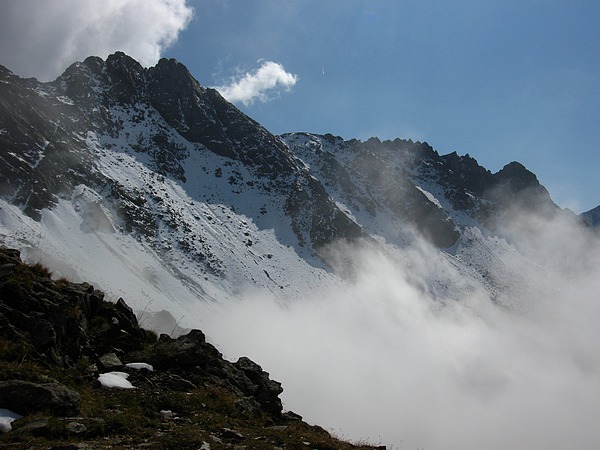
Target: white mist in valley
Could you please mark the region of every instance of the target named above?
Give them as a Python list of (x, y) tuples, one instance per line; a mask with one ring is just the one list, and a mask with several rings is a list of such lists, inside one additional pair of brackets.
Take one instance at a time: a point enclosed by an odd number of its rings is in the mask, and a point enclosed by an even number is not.
[[(181, 269), (175, 277), (162, 257), (135, 237), (93, 228), (83, 219), (85, 192), (78, 192), (73, 201), (63, 200), (38, 223), (22, 215), (17, 207), (0, 203), (0, 237), (4, 245), (22, 249), (28, 261), (46, 263), (56, 275), (89, 281), (107, 292), (107, 299), (122, 297), (137, 311), (168, 309), (181, 326), (199, 328), (230, 359), (246, 354), (282, 383), (284, 406), (345, 438), (386, 444), (397, 449), (513, 449), (596, 449), (600, 434), (597, 424), (600, 417), (600, 301), (600, 253), (598, 239), (566, 218), (551, 221), (527, 215), (498, 231), (498, 236), (485, 236), (477, 229), (465, 229), (451, 257), (417, 239), (402, 249), (385, 246), (336, 246), (327, 253), (350, 279), (347, 283), (305, 268), (304, 276), (320, 274), (306, 290), (306, 295), (293, 299), (275, 299), (267, 289), (248, 292), (240, 300), (198, 301), (200, 288), (190, 282), (194, 272)], [(286, 252), (272, 256), (286, 262), (290, 278), (304, 267), (298, 257), (288, 257), (294, 249), (286, 247)]]
[(282, 306), (261, 292), (221, 309), (199, 312), (200, 324), (211, 340), (230, 358), (248, 354), (284, 386), (284, 406), (303, 415), (306, 420), (325, 427), (346, 438), (386, 444), (400, 449), (462, 449), (466, 448), (493, 449), (521, 448), (534, 449), (594, 448), (600, 440), (600, 351), (600, 301), (600, 270), (598, 244), (570, 223), (539, 221), (532, 236), (525, 236), (521, 230), (531, 230), (532, 218), (511, 228), (512, 243), (527, 254), (532, 265), (519, 267), (521, 286), (510, 286), (515, 298), (506, 303), (491, 299), (486, 290), (470, 287), (462, 299), (437, 298), (426, 286), (431, 274), (444, 273), (447, 280), (463, 288), (466, 280), (437, 251), (420, 242), (394, 256), (372, 249), (341, 249), (358, 269), (348, 290), (336, 289)]

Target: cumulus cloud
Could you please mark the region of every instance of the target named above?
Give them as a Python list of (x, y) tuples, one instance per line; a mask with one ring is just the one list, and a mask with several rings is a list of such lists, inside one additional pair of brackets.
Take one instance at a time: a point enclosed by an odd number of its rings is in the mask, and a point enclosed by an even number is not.
[[(590, 239), (560, 220), (538, 228), (538, 254), (528, 240), (526, 252), (535, 257), (512, 291), (538, 292), (518, 300), (522, 303), (510, 309), (493, 301), (485, 289), (465, 289), (464, 277), (427, 245), (419, 242), (396, 257), (371, 249), (338, 249), (358, 263), (357, 277), (348, 289), (325, 292), (317, 298), (305, 298), (281, 307), (263, 294), (251, 296), (224, 311), (204, 312), (205, 321), (200, 325), (225, 354), (233, 358), (245, 354), (257, 361), (284, 386), (284, 406), (346, 438), (386, 444), (395, 448), (474, 448), (490, 450), (513, 448), (543, 449), (594, 448), (600, 438), (597, 420), (600, 415), (600, 357), (596, 343), (600, 342), (599, 318), (600, 269), (597, 240)], [(439, 298), (425, 288), (430, 273), (445, 273), (448, 281), (460, 284), (464, 294), (460, 299)], [(576, 256), (579, 271), (566, 270)], [(542, 272), (535, 260), (549, 263)], [(527, 228), (533, 219), (522, 225)]]
[(149, 66), (157, 62), (162, 52), (176, 41), (180, 32), (187, 26), (193, 15), (193, 9), (186, 4), (186, 0), (63, 0), (52, 1), (40, 0), (7, 0), (3, 3), (0, 18), (0, 63), (21, 76), (35, 76), (44, 82), (53, 79), (72, 63), (92, 55), (104, 57), (118, 50), (123, 51), (139, 61), (142, 65)]
[(261, 66), (253, 72), (248, 72), (239, 76), (234, 77), (228, 84), (215, 87), (221, 94), (225, 98), (231, 102), (240, 102), (247, 106), (257, 100), (265, 102), (277, 95), (282, 91), (288, 91), (295, 85), (298, 80), (298, 76), (292, 73), (287, 72), (281, 64), (271, 61), (263, 61)]

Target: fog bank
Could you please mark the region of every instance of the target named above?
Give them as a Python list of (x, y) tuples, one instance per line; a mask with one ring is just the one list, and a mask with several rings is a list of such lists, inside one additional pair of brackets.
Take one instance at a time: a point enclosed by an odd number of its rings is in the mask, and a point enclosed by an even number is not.
[[(494, 303), (483, 288), (472, 290), (458, 301), (434, 297), (423, 288), (428, 274), (445, 271), (460, 287), (465, 281), (425, 244), (401, 251), (396, 257), (372, 250), (352, 250), (351, 259), (360, 262), (355, 281), (345, 291), (333, 290), (283, 306), (262, 293), (251, 295), (225, 309), (198, 312), (199, 325), (230, 359), (246, 354), (261, 364), (284, 388), (283, 398), (285, 407), (303, 415), (305, 419), (352, 440), (362, 439), (403, 449), (496, 449), (519, 448), (537, 449), (594, 448), (600, 440), (600, 401), (599, 303), (600, 281), (596, 252), (584, 250), (598, 248), (583, 235), (566, 243), (564, 236), (573, 236), (573, 229), (558, 223), (538, 232), (539, 242), (528, 240), (532, 271), (523, 274), (523, 291), (529, 294), (513, 309)], [(538, 265), (551, 254), (555, 255), (541, 269)], [(572, 258), (577, 258), (577, 270), (566, 270), (573, 267)], [(562, 235), (563, 240), (544, 241)]]

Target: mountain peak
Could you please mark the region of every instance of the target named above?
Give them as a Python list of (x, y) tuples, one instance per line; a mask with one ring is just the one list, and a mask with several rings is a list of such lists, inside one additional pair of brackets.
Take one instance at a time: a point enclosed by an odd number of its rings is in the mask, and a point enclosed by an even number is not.
[(590, 226), (594, 228), (600, 228), (600, 206), (598, 206), (588, 211), (581, 214), (582, 217), (585, 222)]
[(188, 96), (195, 90), (201, 89), (200, 85), (191, 74), (185, 65), (174, 59), (161, 58), (155, 66), (148, 69), (152, 79), (161, 83), (170, 85), (170, 92), (175, 95), (182, 96)]
[(517, 192), (529, 188), (538, 188), (540, 184), (536, 176), (520, 163), (515, 161), (512, 161), (504, 166), (501, 170), (494, 174), (496, 181), (500, 184), (508, 185), (512, 191)]
[(141, 64), (136, 60), (125, 53), (121, 51), (118, 51), (112, 54), (107, 57), (106, 62), (109, 66), (116, 63), (129, 66), (133, 66), (141, 68)]
[[(345, 215), (283, 142), (225, 100), (217, 91), (201, 87), (184, 65), (172, 59), (163, 59), (154, 67), (147, 69), (121, 51), (104, 60), (96, 57), (72, 65), (55, 82), (30, 86), (15, 77), (14, 83), (8, 83), (2, 93), (5, 101), (0, 102), (1, 117), (14, 118), (14, 123), (0, 123), (0, 128), (5, 129), (5, 161), (7, 185), (4, 191), (33, 218), (40, 220), (43, 209), (54, 208), (61, 198), (70, 198), (77, 186), (84, 185), (92, 190), (112, 197), (112, 208), (119, 211), (119, 221), (129, 230), (136, 230), (145, 235), (155, 235), (157, 218), (145, 212), (141, 205), (148, 205), (149, 188), (132, 188), (129, 179), (117, 180), (100, 168), (106, 163), (103, 156), (117, 152), (132, 155), (161, 177), (167, 176), (181, 183), (204, 176), (199, 167), (189, 167), (186, 161), (191, 157), (197, 159), (208, 153), (215, 160), (225, 158), (231, 173), (227, 180), (238, 196), (245, 189), (265, 196), (282, 195), (273, 215), (290, 217), (298, 245), (304, 245), (309, 254), (320, 246), (339, 238), (363, 236), (360, 226)], [(211, 174), (221, 174), (224, 167), (215, 167)], [(205, 193), (193, 193), (197, 199)]]
[[(223, 98), (216, 90), (202, 87), (183, 64), (173, 59), (161, 59), (154, 67), (146, 68), (121, 51), (104, 60), (93, 56), (69, 67), (54, 83), (39, 83), (9, 76), (0, 95), (0, 142), (6, 151), (1, 156), (4, 180), (0, 194), (36, 220), (62, 202), (69, 202), (81, 218), (83, 231), (91, 232), (130, 233), (149, 243), (155, 251), (183, 252), (208, 273), (225, 276), (225, 262), (232, 258), (208, 244), (207, 234), (231, 241), (230, 254), (237, 255), (236, 240), (221, 234), (231, 232), (229, 221), (239, 214), (239, 229), (244, 229), (244, 255), (258, 240), (246, 229), (249, 219), (257, 225), (256, 233), (272, 230), (270, 238), (292, 250), (317, 268), (329, 263), (323, 248), (336, 241), (362, 239), (402, 246), (417, 233), (439, 248), (450, 250), (458, 243), (465, 227), (476, 225), (486, 232), (494, 228), (495, 220), (516, 205), (552, 211), (557, 208), (535, 176), (519, 163), (513, 162), (494, 175), (472, 157), (455, 152), (441, 156), (428, 143), (402, 139), (350, 141), (328, 134), (292, 133), (278, 138)], [(266, 277), (268, 286), (283, 286), (275, 282), (274, 268), (244, 277), (254, 280)], [(223, 205), (222, 222), (214, 229), (215, 205)], [(230, 265), (248, 273), (247, 264), (236, 261)], [(211, 216), (211, 232), (204, 228), (204, 216)]]

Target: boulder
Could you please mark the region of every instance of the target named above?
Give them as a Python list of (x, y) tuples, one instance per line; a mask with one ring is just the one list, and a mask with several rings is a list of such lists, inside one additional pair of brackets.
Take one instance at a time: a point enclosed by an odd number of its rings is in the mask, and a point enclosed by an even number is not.
[(13, 434), (26, 434), (40, 436), (46, 436), (50, 435), (50, 427), (49, 420), (43, 416), (39, 418), (35, 418), (32, 420), (22, 424), (14, 429)]
[(156, 351), (154, 356), (150, 362), (153, 366), (163, 369), (167, 369), (172, 367), (189, 368), (198, 367), (204, 370), (217, 360), (221, 360), (222, 356), (211, 344), (207, 343), (203, 332), (199, 330), (191, 330), (188, 334), (181, 336), (176, 339), (172, 339), (167, 335), (162, 334), (155, 347)]
[(100, 367), (104, 370), (111, 370), (122, 367), (123, 364), (116, 354), (111, 352), (103, 355), (99, 358)]
[(283, 409), (281, 400), (278, 395), (284, 391), (280, 383), (269, 378), (269, 373), (265, 372), (258, 364), (246, 357), (242, 357), (233, 365), (237, 368), (241, 370), (256, 387), (255, 391), (252, 394), (264, 411), (273, 416), (280, 417)]
[(79, 409), (80, 395), (76, 392), (59, 383), (47, 383), (41, 384), (19, 380), (9, 380), (7, 381), (0, 381), (0, 407), (8, 409), (23, 415), (31, 414), (38, 412), (49, 411), (56, 415), (63, 416), (69, 416), (77, 414)]

